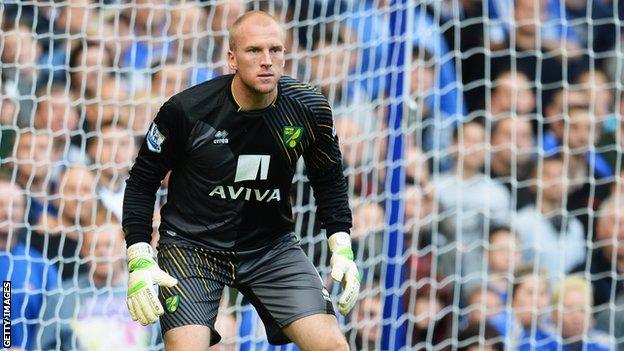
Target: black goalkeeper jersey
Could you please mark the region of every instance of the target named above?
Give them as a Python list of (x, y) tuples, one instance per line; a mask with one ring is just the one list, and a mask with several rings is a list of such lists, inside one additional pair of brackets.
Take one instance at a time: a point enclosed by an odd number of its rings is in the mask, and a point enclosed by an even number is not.
[(313, 188), (317, 206), (317, 216), (329, 235), (340, 230), (348, 232), (351, 226), (351, 213), (348, 205), (347, 184), (343, 172), (338, 142), (333, 126), (331, 109), (325, 97), (309, 85), (288, 77), (280, 77), (277, 99), (263, 110), (241, 111), (231, 92), (232, 75), (226, 75), (190, 88), (174, 96), (163, 105), (154, 120), (143, 142), (127, 183), (123, 206), (123, 223), (127, 244), (150, 241), (152, 229), (152, 217), (156, 193), (167, 172), (171, 170), (168, 186), (167, 202), (161, 209), (161, 238), (169, 241), (182, 239), (213, 249), (237, 251), (261, 247), (277, 237), (293, 231), (293, 217), (289, 194), (298, 159), (303, 155), (307, 174)]

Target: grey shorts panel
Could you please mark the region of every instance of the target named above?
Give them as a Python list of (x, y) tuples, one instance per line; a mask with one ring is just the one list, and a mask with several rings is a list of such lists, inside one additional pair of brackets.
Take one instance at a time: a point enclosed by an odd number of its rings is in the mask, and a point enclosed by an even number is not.
[[(217, 344), (221, 337), (214, 327), (224, 286), (232, 282), (233, 278), (233, 264), (229, 255), (222, 255), (202, 248), (178, 245), (161, 244), (158, 249), (158, 261), (159, 267), (169, 274), (178, 279), (178, 284), (172, 288), (163, 287), (159, 288), (159, 299), (164, 308), (164, 313), (160, 318), (161, 328), (163, 336), (167, 331), (177, 327), (188, 325), (203, 325), (211, 328), (211, 345)], [(166, 300), (174, 295), (180, 299), (174, 312), (168, 310)]]
[(294, 234), (276, 243), (264, 252), (240, 253), (240, 261), (237, 274), (237, 286), (239, 290), (255, 307), (265, 326), (270, 344), (283, 344), (291, 342), (280, 330), (297, 319), (314, 314), (335, 314), (329, 295), (324, 287), (317, 271), (300, 247)]

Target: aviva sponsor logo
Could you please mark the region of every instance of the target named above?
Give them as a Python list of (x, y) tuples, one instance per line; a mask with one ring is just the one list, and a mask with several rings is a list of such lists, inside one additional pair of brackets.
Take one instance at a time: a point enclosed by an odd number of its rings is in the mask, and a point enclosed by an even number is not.
[(271, 189), (263, 190), (232, 186), (226, 186), (218, 185), (209, 194), (209, 196), (218, 197), (225, 199), (230, 199), (235, 200), (241, 198), (247, 201), (255, 200), (261, 202), (281, 201), (281, 198), (279, 189)]
[[(240, 186), (224, 185), (217, 185), (209, 194), (209, 196), (232, 200), (243, 199), (246, 201), (268, 202), (281, 200), (281, 195), (279, 189), (267, 189), (263, 190), (244, 187)], [(271, 155), (239, 155), (237, 162), (236, 174), (234, 182), (251, 181), (266, 181), (268, 177)]]

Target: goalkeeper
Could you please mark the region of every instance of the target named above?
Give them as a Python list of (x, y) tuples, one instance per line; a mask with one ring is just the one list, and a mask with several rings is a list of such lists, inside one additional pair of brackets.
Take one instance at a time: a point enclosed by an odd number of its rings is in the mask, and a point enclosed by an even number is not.
[[(289, 193), (298, 158), (303, 156), (318, 205), (317, 215), (328, 234), (333, 278), (342, 283), (343, 291), (337, 306), (344, 316), (354, 307), (359, 291), (359, 273), (353, 261), (350, 238), (351, 215), (338, 143), (333, 127), (331, 110), (326, 99), (310, 86), (281, 75), (284, 64), (284, 33), (275, 19), (264, 12), (254, 11), (243, 15), (230, 27), (228, 65), (234, 73), (197, 85), (174, 96), (161, 107), (144, 140), (127, 182), (123, 207), (123, 225), (126, 236), (129, 270), (128, 307), (133, 318), (145, 325), (160, 319), (166, 350), (204, 350), (221, 340), (214, 328), (220, 298), (225, 285), (236, 287), (255, 307), (265, 326), (270, 344), (296, 343), (302, 350), (348, 350), (348, 345), (339, 328), (329, 296), (316, 270), (301, 249), (294, 233)], [(150, 243), (155, 195), (162, 179), (171, 170), (167, 201), (161, 210), (162, 219), (157, 264)], [(160, 285), (158, 297), (153, 286)]]

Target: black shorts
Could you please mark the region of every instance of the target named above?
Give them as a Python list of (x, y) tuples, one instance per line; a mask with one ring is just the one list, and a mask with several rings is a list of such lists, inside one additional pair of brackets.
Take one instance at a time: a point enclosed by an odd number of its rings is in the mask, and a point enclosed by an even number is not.
[(251, 251), (233, 252), (211, 250), (186, 243), (177, 244), (161, 243), (158, 248), (158, 263), (161, 269), (178, 279), (179, 283), (173, 288), (160, 287), (159, 298), (166, 312), (160, 318), (162, 333), (179, 326), (190, 325), (205, 325), (211, 329), (211, 345), (216, 344), (221, 338), (214, 328), (222, 292), (225, 285), (236, 288), (252, 303), (264, 323), (269, 343), (276, 345), (292, 342), (280, 330), (297, 319), (314, 314), (335, 314), (328, 292), (324, 287), (317, 271), (299, 245), (299, 241), (294, 234), (290, 234), (263, 248)]

